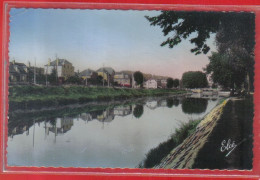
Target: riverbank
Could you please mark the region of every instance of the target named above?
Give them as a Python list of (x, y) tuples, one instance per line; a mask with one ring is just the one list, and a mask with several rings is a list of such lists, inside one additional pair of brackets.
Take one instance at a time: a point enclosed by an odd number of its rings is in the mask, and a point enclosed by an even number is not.
[(183, 94), (187, 92), (182, 90), (166, 89), (134, 89), (120, 88), (96, 87), (74, 86), (59, 86), (55, 87), (35, 86), (10, 86), (9, 89), (9, 109), (26, 109), (46, 107), (55, 106), (66, 105), (70, 104), (83, 103), (95, 101), (103, 101), (120, 100), (124, 100), (130, 98), (157, 96), (175, 95)]
[[(251, 170), (253, 166), (253, 127), (254, 109), (253, 96), (245, 98), (232, 98), (227, 104), (220, 119), (208, 139), (204, 146), (200, 149), (194, 161), (192, 169), (236, 169)], [(234, 149), (228, 147), (230, 143), (236, 145)]]
[(190, 121), (189, 123), (185, 124), (173, 134), (171, 136), (167, 141), (162, 143), (157, 147), (151, 150), (147, 153), (146, 158), (139, 166), (141, 168), (191, 168), (193, 161), (197, 154), (198, 149), (202, 147), (208, 137), (216, 124), (216, 121), (219, 119), (228, 100), (220, 100), (219, 105), (216, 106), (209, 114), (204, 117), (206, 118)]
[(213, 109), (197, 126), (194, 132), (190, 135), (179, 145), (175, 148), (157, 165), (154, 168), (178, 169), (190, 169), (193, 167), (194, 161), (200, 149), (203, 147), (207, 140), (209, 136), (212, 132), (218, 121), (223, 113), (223, 110), (229, 100), (230, 99), (226, 99)]

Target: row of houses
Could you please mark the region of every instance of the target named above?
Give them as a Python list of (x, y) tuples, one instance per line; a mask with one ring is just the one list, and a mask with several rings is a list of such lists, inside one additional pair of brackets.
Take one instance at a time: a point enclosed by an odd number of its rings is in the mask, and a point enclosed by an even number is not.
[[(136, 88), (141, 86), (137, 86), (136, 82), (134, 81), (133, 74), (132, 72), (126, 71), (116, 72), (113, 68), (109, 67), (102, 67), (95, 71), (90, 69), (83, 70), (83, 71), (79, 73), (79, 75), (82, 79), (86, 80), (85, 81), (87, 85), (88, 80), (93, 79), (94, 79), (98, 76), (101, 76), (106, 84), (112, 84), (124, 87), (131, 87)], [(148, 88), (155, 88), (153, 89), (160, 87), (165, 88), (167, 84), (167, 80), (165, 79), (158, 79), (150, 78), (146, 80), (144, 79), (143, 87)]]
[(44, 68), (37, 67), (29, 65), (31, 64), (29, 63), (27, 67), (24, 63), (20, 63), (16, 62), (15, 61), (14, 59), (11, 63), (10, 61), (9, 70), (9, 78), (10, 82), (18, 82), (20, 83), (33, 82), (35, 78), (34, 74), (44, 74)]
[[(85, 85), (91, 85), (100, 77), (101, 84), (109, 86), (114, 85), (125, 87), (132, 87), (136, 88), (139, 87), (134, 80), (132, 72), (126, 71), (116, 72), (113, 68), (109, 67), (103, 67), (96, 70), (89, 69), (89, 68), (75, 74), (75, 69), (71, 62), (65, 59), (57, 59), (53, 61), (49, 61), (44, 67), (44, 68), (32, 66), (29, 63), (28, 66), (23, 63), (19, 63), (14, 61), (10, 62), (9, 69), (9, 77), (10, 83), (36, 83), (36, 76), (43, 76), (50, 75), (55, 68), (59, 82), (63, 82), (67, 80), (71, 76), (77, 75), (81, 78)], [(143, 87), (148, 88), (156, 88), (160, 87), (162, 88), (166, 87), (167, 82), (166, 79), (160, 79), (150, 78), (148, 79), (144, 79)]]

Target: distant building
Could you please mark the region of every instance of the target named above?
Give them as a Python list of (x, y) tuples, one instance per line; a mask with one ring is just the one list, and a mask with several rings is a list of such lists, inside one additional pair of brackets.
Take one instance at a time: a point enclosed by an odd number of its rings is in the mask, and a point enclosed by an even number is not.
[(148, 89), (156, 89), (157, 87), (157, 81), (154, 79), (150, 79), (148, 80), (144, 83), (144, 87)]
[(100, 75), (103, 79), (104, 80), (108, 83), (110, 84), (114, 81), (113, 80), (115, 73), (114, 69), (110, 67), (102, 67), (104, 68), (100, 68), (95, 72), (97, 72), (99, 77)]
[[(86, 85), (93, 83), (97, 78), (98, 77), (98, 73), (95, 71), (90, 69), (86, 69), (79, 73), (79, 77), (80, 77), (84, 80)], [(94, 81), (91, 81), (92, 80)]]
[(49, 64), (45, 65), (44, 70), (45, 70), (45, 74), (48, 73), (46, 74), (51, 74), (53, 70), (53, 69), (57, 69), (57, 73), (59, 78), (64, 78), (66, 80), (68, 77), (73, 76), (75, 75), (74, 71), (74, 67), (73, 67), (72, 63), (71, 63), (68, 61), (64, 59), (57, 59), (53, 61), (48, 63)]
[(119, 73), (115, 73), (114, 78), (114, 83), (115, 81), (118, 85), (126, 87), (131, 87), (131, 78), (128, 74), (120, 72)]
[(167, 86), (167, 79), (161, 79), (160, 82), (162, 88), (166, 88)]
[(12, 84), (12, 82), (17, 83), (26, 83), (28, 82), (27, 80), (28, 74), (29, 70), (28, 72), (28, 67), (23, 63), (19, 63), (15, 62), (15, 61), (14, 59), (11, 63), (10, 61), (9, 68), (9, 79)]
[(79, 73), (79, 76), (83, 79), (88, 79), (92, 78), (92, 76), (96, 74), (97, 76), (97, 72), (93, 71), (95, 70), (88, 69), (86, 69), (82, 71)]

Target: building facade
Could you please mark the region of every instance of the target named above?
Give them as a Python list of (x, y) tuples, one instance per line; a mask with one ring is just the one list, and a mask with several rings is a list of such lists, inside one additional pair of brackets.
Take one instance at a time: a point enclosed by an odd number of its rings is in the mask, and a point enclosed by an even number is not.
[(105, 81), (110, 84), (112, 83), (114, 79), (115, 71), (113, 68), (109, 67), (102, 67), (104, 68), (100, 68), (96, 71), (99, 77), (100, 75), (103, 79)]
[(115, 73), (114, 78), (114, 82), (121, 86), (127, 87), (131, 87), (131, 76), (127, 75), (129, 74), (121, 73)]
[(15, 62), (15, 61), (14, 59), (11, 63), (10, 61), (9, 68), (9, 81), (12, 83), (27, 83), (28, 81), (28, 74), (29, 70), (27, 66), (23, 63), (19, 63)]
[(48, 75), (52, 73), (53, 71), (53, 69), (55, 69), (57, 70), (57, 74), (58, 78), (64, 78), (66, 80), (68, 77), (73, 76), (75, 75), (74, 68), (74, 66), (68, 61), (64, 59), (57, 59), (55, 60), (50, 62), (46, 65), (45, 66), (44, 68), (45, 74), (49, 74)]
[(157, 87), (157, 81), (154, 79), (150, 79), (148, 80), (144, 83), (144, 87), (148, 89), (156, 89)]

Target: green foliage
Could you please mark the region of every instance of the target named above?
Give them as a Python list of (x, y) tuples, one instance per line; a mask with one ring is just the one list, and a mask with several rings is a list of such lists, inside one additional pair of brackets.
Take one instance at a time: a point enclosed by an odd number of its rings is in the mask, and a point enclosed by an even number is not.
[(125, 99), (134, 97), (153, 96), (167, 95), (174, 94), (185, 93), (186, 91), (177, 90), (169, 89), (130, 89), (118, 88), (97, 87), (75, 86), (22, 86), (9, 86), (9, 108), (15, 108), (13, 109), (22, 108), (20, 109), (29, 108), (35, 108), (49, 106), (54, 106), (67, 104), (80, 103), (85, 103), (91, 101), (106, 101), (114, 99), (117, 100)]
[(190, 72), (186, 72), (182, 75), (182, 79), (183, 87), (188, 88), (202, 88), (207, 87), (208, 83), (207, 78), (205, 73), (198, 71), (188, 71)]
[[(162, 30), (164, 36), (170, 36), (160, 45), (163, 46), (167, 45), (171, 48), (177, 45), (184, 39), (188, 39), (192, 35), (196, 35), (189, 40), (196, 47), (190, 50), (197, 55), (202, 53), (207, 54), (211, 48), (207, 45), (207, 41), (212, 33), (216, 34), (215, 38), (218, 54), (219, 52), (219, 58), (215, 55), (211, 56), (211, 61), (219, 61), (221, 55), (224, 61), (218, 62), (218, 64), (225, 69), (221, 71), (219, 67), (212, 62), (212, 63), (207, 71), (214, 74), (215, 83), (219, 83), (226, 87), (233, 87), (234, 85), (238, 87), (243, 83), (247, 85), (248, 91), (253, 90), (254, 78), (254, 57), (255, 35), (255, 13), (217, 12), (195, 12), (173, 11), (162, 11), (160, 15), (152, 17), (145, 16), (152, 26), (159, 26)], [(218, 72), (222, 71), (222, 75)]]
[(214, 83), (217, 83), (221, 85), (226, 88), (234, 88), (234, 84), (236, 87), (240, 87), (244, 80), (246, 76), (246, 70), (244, 66), (237, 67), (237, 65), (233, 65), (232, 61), (228, 55), (219, 53), (214, 53), (209, 57), (210, 63), (207, 65), (206, 70), (208, 74), (211, 74), (211, 77)]
[(167, 88), (172, 88), (174, 86), (174, 82), (173, 78), (167, 78)]
[(133, 111), (133, 115), (137, 118), (140, 118), (142, 115), (144, 110), (143, 105), (136, 105)]
[(191, 121), (186, 124), (184, 124), (180, 127), (182, 128), (177, 129), (175, 133), (171, 135), (171, 138), (164, 142), (159, 144), (159, 146), (150, 150), (146, 155), (146, 157), (143, 163), (143, 165), (140, 165), (140, 168), (152, 168), (160, 163), (161, 160), (165, 157), (176, 147), (180, 144), (190, 135), (194, 132), (195, 132), (197, 126), (201, 120), (194, 120), (196, 121)]
[[(171, 48), (177, 45), (184, 39), (188, 39), (192, 33), (198, 35), (190, 39), (190, 43), (195, 44), (195, 48), (191, 49), (191, 52), (198, 54), (204, 53), (205, 54), (209, 52), (210, 48), (207, 44), (206, 40), (210, 38), (211, 33), (219, 33), (221, 37), (217, 39), (217, 43), (227, 42), (231, 42), (235, 40), (241, 41), (245, 42), (244, 46), (249, 52), (253, 52), (254, 40), (254, 20), (255, 18), (253, 13), (239, 13), (231, 12), (227, 13), (219, 12), (197, 12), (193, 11), (189, 12), (185, 11), (162, 11), (160, 15), (152, 17), (146, 16), (146, 18), (152, 26), (158, 26), (162, 29), (163, 35), (169, 37), (160, 45), (163, 46), (167, 45)], [(174, 34), (170, 36), (170, 34)]]
[(68, 77), (68, 78), (65, 82), (65, 83), (70, 84), (82, 84), (82, 79), (77, 75), (72, 76)]
[(208, 100), (207, 99), (191, 98), (187, 98), (183, 100), (182, 105), (182, 111), (187, 114), (199, 114), (205, 112), (208, 104)]
[(174, 88), (178, 87), (180, 82), (179, 83), (179, 79), (174, 79), (173, 82), (173, 87), (176, 87)]
[(48, 75), (48, 79), (49, 83), (53, 85), (58, 83), (57, 78), (57, 70), (54, 68), (53, 68), (51, 73), (52, 74)]
[(42, 74), (37, 74), (36, 76), (36, 80), (37, 84), (46, 84), (46, 76)]
[(137, 85), (142, 85), (144, 78), (143, 74), (139, 71), (136, 71), (134, 74), (134, 80), (136, 81)]
[(34, 81), (34, 72), (29, 69), (27, 77), (29, 83), (33, 83)]

